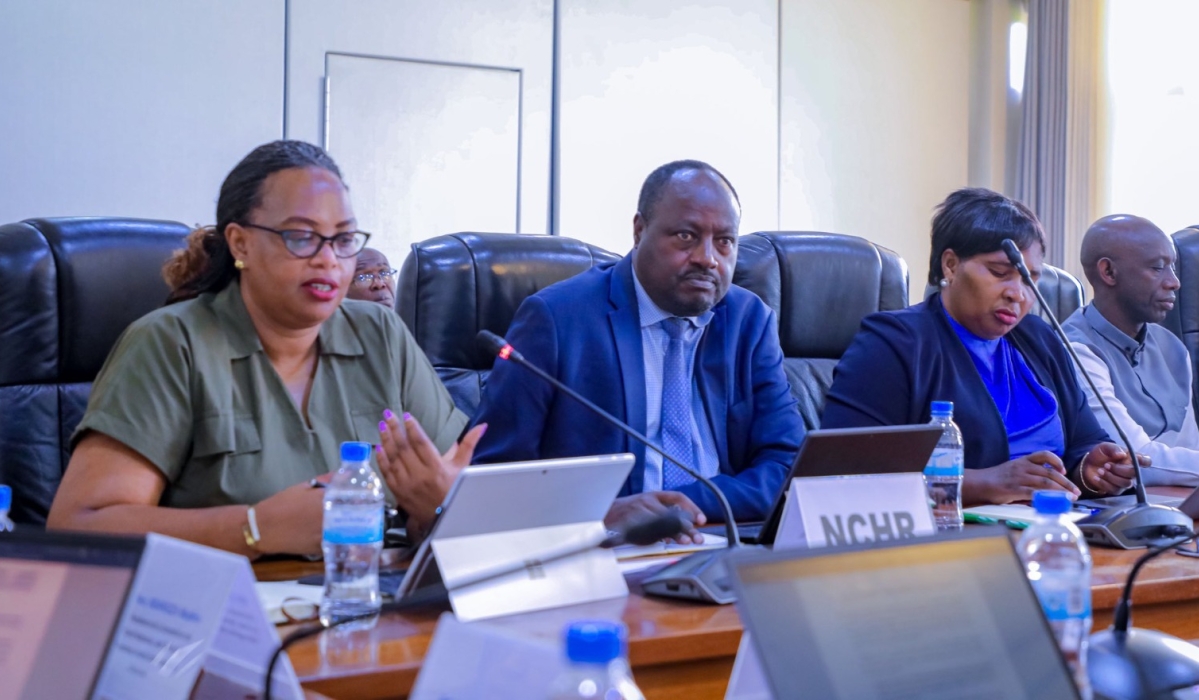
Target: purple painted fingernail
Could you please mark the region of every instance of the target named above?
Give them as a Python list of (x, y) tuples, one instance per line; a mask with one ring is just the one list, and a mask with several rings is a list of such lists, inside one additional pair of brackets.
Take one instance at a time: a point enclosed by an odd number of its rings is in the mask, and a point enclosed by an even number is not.
[(403, 415), (403, 419), (404, 421), (408, 421), (412, 419), (411, 413), (407, 412), (406, 411)]
[(379, 421), (378, 427), (380, 432), (386, 432), (387, 428), (387, 426), (385, 422), (381, 421), (380, 423)]
[(386, 420), (391, 420), (394, 416), (394, 414), (389, 410), (391, 409), (386, 409), (383, 411), (383, 415)]

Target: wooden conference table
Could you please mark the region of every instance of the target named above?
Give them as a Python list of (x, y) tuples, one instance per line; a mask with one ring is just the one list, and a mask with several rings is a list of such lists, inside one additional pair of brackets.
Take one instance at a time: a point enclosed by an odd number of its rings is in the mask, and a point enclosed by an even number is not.
[[(558, 639), (563, 626), (572, 619), (621, 617), (629, 629), (629, 654), (636, 681), (649, 700), (723, 698), (741, 636), (741, 627), (735, 606), (710, 606), (641, 596), (634, 575), (629, 598), (517, 615), (488, 622), (549, 639)], [(375, 629), (322, 650), (320, 639), (299, 642), (289, 654), (304, 688), (334, 699), (404, 698), (412, 688), (441, 610), (383, 615)], [(1199, 560), (1166, 553), (1143, 567), (1135, 587), (1133, 617), (1135, 626), (1160, 630), (1188, 640), (1199, 640)], [(1094, 630), (1109, 626), (1112, 613), (1131, 565), (1145, 550), (1124, 551), (1092, 547)], [(254, 565), (260, 580), (286, 580), (321, 571), (321, 564), (274, 560)], [(1153, 492), (1184, 496), (1186, 488), (1153, 488)]]

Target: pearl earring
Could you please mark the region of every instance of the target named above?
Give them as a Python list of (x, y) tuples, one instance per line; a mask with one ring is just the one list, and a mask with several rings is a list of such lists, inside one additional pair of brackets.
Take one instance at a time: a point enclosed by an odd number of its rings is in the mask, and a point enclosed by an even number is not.
[(949, 286), (949, 280), (945, 278), (941, 278), (939, 285), (943, 289)]

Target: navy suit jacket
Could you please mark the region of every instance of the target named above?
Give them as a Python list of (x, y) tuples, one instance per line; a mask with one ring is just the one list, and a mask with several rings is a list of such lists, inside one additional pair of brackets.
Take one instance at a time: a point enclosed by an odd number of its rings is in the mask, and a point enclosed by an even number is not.
[[(954, 420), (963, 433), (965, 468), (974, 469), (993, 467), (1010, 459), (1006, 429), (1000, 414), (970, 356), (946, 317), (938, 293), (924, 303), (901, 310), (869, 315), (836, 368), (822, 418), (821, 428), (835, 428), (925, 423), (930, 421), (930, 405), (935, 399), (954, 402)], [(1057, 398), (1066, 446), (1062, 461), (1072, 477), (1084, 456), (1098, 444), (1110, 440), (1091, 412), (1065, 348), (1047, 323), (1030, 313), (1007, 336), (1044, 386)]]
[[(714, 314), (695, 352), (697, 381), (719, 457), (720, 474), (712, 480), (724, 492), (738, 520), (764, 519), (797, 453), (804, 429), (782, 367), (782, 356), (774, 314), (755, 294), (734, 285), (713, 309)], [(642, 338), (630, 255), (615, 263), (596, 268), (542, 290), (521, 303), (506, 338), (527, 359), (643, 434), (647, 425)], [(645, 448), (520, 366), (499, 359), (488, 379), (475, 422), (490, 426), (474, 453), (476, 462), (483, 463), (631, 452), (638, 460), (620, 495), (642, 492)], [(714, 521), (724, 520), (717, 499), (698, 482), (679, 488)]]

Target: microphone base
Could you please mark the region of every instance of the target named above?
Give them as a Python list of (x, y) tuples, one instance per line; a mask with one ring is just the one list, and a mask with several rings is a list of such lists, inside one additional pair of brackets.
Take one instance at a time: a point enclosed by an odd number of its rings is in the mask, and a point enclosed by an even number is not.
[(1199, 683), (1199, 648), (1181, 639), (1152, 630), (1131, 628), (1125, 633), (1119, 633), (1110, 628), (1090, 636), (1087, 661), (1089, 678), (1096, 699), (1173, 698), (1176, 690), (1193, 687)]
[(724, 558), (731, 549), (720, 549), (695, 552), (673, 563), (643, 580), (641, 585), (645, 593), (657, 596), (724, 605), (735, 602), (736, 597)]
[(1175, 508), (1148, 503), (1105, 509), (1075, 523), (1089, 544), (1124, 549), (1131, 549), (1162, 546), (1192, 532), (1193, 519)]

